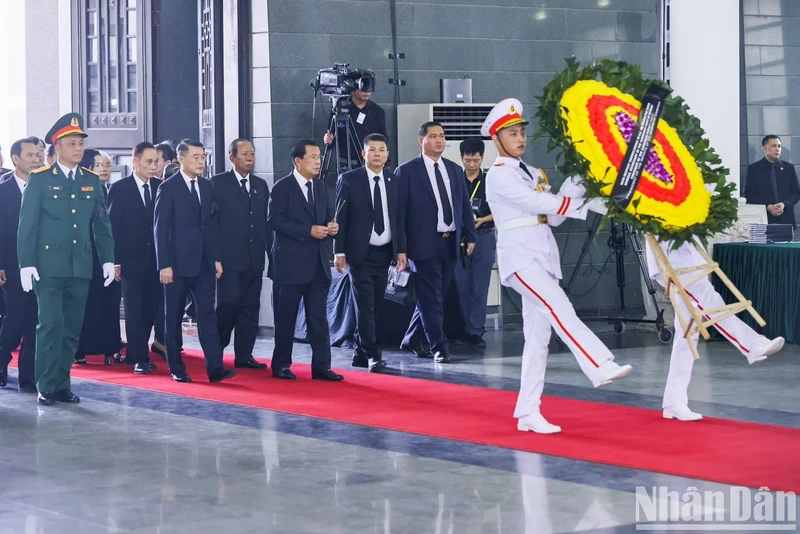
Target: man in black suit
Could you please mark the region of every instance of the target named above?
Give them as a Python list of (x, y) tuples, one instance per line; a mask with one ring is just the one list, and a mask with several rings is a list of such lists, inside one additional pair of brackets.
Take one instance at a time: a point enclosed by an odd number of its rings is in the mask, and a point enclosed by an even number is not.
[(764, 158), (748, 166), (743, 196), (746, 198), (748, 204), (757, 204), (766, 205), (769, 224), (791, 224), (794, 228), (796, 224), (795, 220), (794, 207), (800, 199), (800, 186), (794, 166), (790, 163), (779, 159), (782, 147), (780, 138), (775, 135), (767, 135), (762, 140), (762, 149), (764, 153)]
[(0, 330), (0, 387), (5, 387), (7, 383), (7, 367), (12, 358), (11, 352), (22, 343), (19, 361), (19, 390), (37, 393), (34, 372), (38, 305), (35, 292), (24, 292), (21, 284), (17, 251), (17, 234), (22, 193), (26, 187), (29, 173), (42, 166), (42, 154), (38, 147), (29, 139), (20, 139), (12, 145), (10, 152), (16, 170), (6, 175), (0, 185), (0, 283), (7, 307), (7, 314)]
[(387, 271), (393, 259), (397, 257), (399, 272), (406, 267), (405, 238), (397, 223), (397, 198), (398, 178), (383, 167), (389, 155), (387, 138), (381, 134), (370, 134), (365, 137), (362, 152), (366, 166), (342, 174), (337, 184), (336, 204), (340, 209), (337, 219), (339, 231), (334, 242), (335, 266), (340, 273), (349, 265), (349, 275), (355, 301), (356, 316), (355, 349), (352, 366), (368, 368), (370, 372), (379, 372), (387, 367), (376, 341), (376, 312), (379, 302), (383, 299), (387, 280)]
[(294, 333), (300, 300), (304, 301), (309, 340), (312, 348), (312, 379), (342, 381), (344, 376), (332, 372), (327, 305), (327, 299), (331, 278), (329, 264), (332, 254), (331, 239), (336, 236), (339, 228), (329, 205), (325, 183), (317, 178), (321, 165), (319, 146), (311, 140), (297, 142), (291, 151), (295, 170), (274, 184), (268, 206), (268, 222), (274, 234), (272, 258), (273, 264), (273, 305), (275, 320), (275, 343), (272, 362), (272, 373), (275, 378), (293, 380), (295, 376), (290, 369)]
[(108, 195), (108, 210), (115, 242), (115, 252), (117, 276), (121, 281), (127, 338), (127, 348), (126, 363), (133, 365), (135, 374), (147, 374), (156, 367), (149, 359), (148, 342), (161, 298), (161, 287), (156, 261), (154, 230), (154, 208), (157, 191), (161, 180), (154, 178), (157, 167), (158, 153), (150, 142), (141, 142), (133, 150), (133, 173), (113, 185)]
[(229, 145), (229, 157), (233, 168), (229, 171), (212, 177), (213, 201), (219, 210), (218, 215), (221, 232), (225, 237), (222, 243), (222, 261), (225, 271), (218, 282), (217, 297), (217, 322), (220, 340), (223, 350), (230, 342), (231, 334), (235, 331), (234, 347), (235, 355), (235, 367), (243, 368), (264, 369), (268, 366), (254, 359), (253, 350), (257, 336), (263, 273), (265, 266), (265, 252), (270, 252), (272, 245), (272, 236), (267, 223), (267, 210), (269, 191), (266, 181), (252, 173), (255, 163), (255, 154), (253, 144), (248, 139), (236, 139)]
[[(472, 212), (461, 167), (441, 156), (445, 148), (445, 134), (441, 123), (431, 121), (421, 125), (418, 140), (423, 150), (420, 156), (399, 166), (394, 173), (400, 178), (398, 223), (405, 232), (410, 267), (416, 274), (417, 306), (401, 346), (421, 357), (433, 357), (437, 363), (450, 363), (448, 341), (443, 332), (443, 300), (454, 275), (455, 263), (459, 256), (461, 246), (465, 247), (464, 253), (471, 254), (477, 238)], [(426, 336), (430, 346), (430, 353), (423, 343)]]
[(201, 178), (205, 170), (205, 152), (202, 143), (192, 140), (183, 140), (178, 147), (178, 156), (181, 166), (180, 171), (162, 183), (158, 188), (155, 207), (155, 235), (157, 267), (160, 271), (160, 282), (164, 284), (165, 328), (167, 356), (172, 379), (177, 382), (191, 382), (179, 352), (179, 337), (186, 298), (190, 292), (196, 305), (198, 333), (206, 362), (206, 370), (211, 383), (234, 377), (235, 369), (226, 370), (223, 366), (223, 355), (218, 333), (215, 309), (216, 280), (223, 275), (221, 242), (216, 209), (213, 203), (213, 191), (209, 181)]

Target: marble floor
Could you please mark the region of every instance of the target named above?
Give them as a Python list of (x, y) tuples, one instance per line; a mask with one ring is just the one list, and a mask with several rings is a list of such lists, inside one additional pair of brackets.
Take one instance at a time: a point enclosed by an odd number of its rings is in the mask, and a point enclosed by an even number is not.
[[(642, 528), (636, 497), (637, 488), (665, 487), (681, 493), (689, 488), (727, 493), (731, 488), (708, 482), (302, 417), (78, 380), (73, 389), (84, 401), (76, 406), (37, 407), (34, 395), (17, 392), (15, 371), (11, 369), (8, 389), (0, 390), (0, 534), (101, 533), (382, 533), (494, 533), (633, 532)], [(703, 343), (690, 390), (691, 406), (705, 415), (800, 428), (800, 391), (797, 387), (799, 347), (790, 345), (764, 363), (753, 367), (724, 341)], [(593, 390), (564, 346), (552, 342), (545, 395), (659, 409), (671, 347), (659, 343), (655, 334), (602, 332), (600, 337), (613, 349), (618, 361), (634, 365), (631, 376), (602, 390)], [(510, 390), (518, 389), (522, 335), (510, 328), (486, 334), (488, 346), (483, 350), (453, 346), (454, 363), (443, 367), (399, 351), (386, 350), (392, 374)], [(334, 367), (349, 368), (351, 350), (333, 348)], [(257, 342), (256, 356), (271, 355), (272, 341), (268, 335)], [(310, 361), (308, 346), (295, 345), (295, 361)], [(187, 335), (185, 346), (198, 347), (197, 340)]]

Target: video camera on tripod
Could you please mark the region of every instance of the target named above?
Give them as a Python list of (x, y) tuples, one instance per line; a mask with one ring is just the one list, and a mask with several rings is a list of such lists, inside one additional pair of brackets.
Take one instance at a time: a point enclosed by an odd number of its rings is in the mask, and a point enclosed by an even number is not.
[(359, 90), (363, 92), (372, 93), (375, 89), (375, 76), (372, 71), (365, 69), (350, 69), (348, 63), (335, 63), (333, 68), (320, 69), (317, 73), (314, 79), (310, 82), (310, 86), (317, 92), (321, 92), (325, 95), (332, 99), (339, 99), (352, 95), (355, 90)]
[[(348, 63), (335, 63), (333, 68), (320, 69), (310, 84), (315, 92), (315, 97), (320, 92), (331, 100), (332, 108), (332, 116), (328, 131), (336, 133), (333, 143), (326, 146), (319, 177), (324, 177), (329, 170), (331, 161), (346, 153), (347, 164), (343, 169), (350, 165), (350, 161), (357, 161), (360, 166), (364, 164), (361, 152), (357, 149), (353, 154), (353, 147), (359, 147), (360, 143), (357, 137), (355, 125), (349, 111), (351, 102), (349, 97), (357, 90), (368, 93), (375, 92), (375, 76), (372, 71), (365, 69), (350, 69)], [(341, 143), (345, 143), (346, 151), (339, 151), (342, 147)]]

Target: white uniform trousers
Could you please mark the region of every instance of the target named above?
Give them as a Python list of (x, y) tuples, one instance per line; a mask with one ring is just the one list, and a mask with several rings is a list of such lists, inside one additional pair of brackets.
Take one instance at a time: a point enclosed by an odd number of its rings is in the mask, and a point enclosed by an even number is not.
[(585, 375), (591, 380), (595, 377), (597, 368), (605, 362), (613, 359), (613, 355), (597, 336), (579, 319), (570, 301), (559, 284), (558, 279), (538, 264), (534, 263), (510, 276), (506, 284), (514, 289), (522, 296), (524, 344), (522, 359), (520, 391), (514, 415), (515, 419), (534, 413), (538, 413), (543, 389), (551, 328), (555, 330), (560, 339), (569, 347)]
[[(674, 337), (669, 369), (662, 406), (666, 408), (682, 404), (688, 404), (688, 391), (694, 360), (691, 349), (686, 338), (682, 334), (679, 320), (676, 312), (675, 323), (676, 332)], [(743, 354), (746, 356), (761, 336), (736, 316), (732, 316), (717, 323), (713, 326)], [(697, 310), (712, 309), (725, 305), (723, 298), (717, 293), (709, 280), (704, 278), (686, 288), (689, 298)], [(689, 313), (682, 299), (678, 299), (685, 318), (689, 318)], [(694, 275), (690, 273), (680, 277), (688, 281)], [(697, 343), (700, 334), (695, 334), (692, 342)]]

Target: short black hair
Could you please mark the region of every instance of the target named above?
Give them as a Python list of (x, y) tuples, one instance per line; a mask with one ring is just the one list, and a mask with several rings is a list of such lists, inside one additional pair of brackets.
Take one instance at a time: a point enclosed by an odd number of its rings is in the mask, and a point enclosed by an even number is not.
[(175, 150), (169, 141), (163, 141), (155, 146), (156, 149), (165, 161), (171, 161), (175, 159), (176, 155)]
[(15, 156), (20, 157), (22, 153), (22, 145), (26, 143), (37, 145), (29, 138), (24, 138), (16, 141), (11, 145), (10, 150), (10, 155), (11, 157)]
[(95, 158), (100, 155), (100, 151), (92, 148), (85, 149), (83, 157), (79, 165), (81, 167), (92, 171), (95, 163)]
[(422, 124), (419, 130), (419, 137), (424, 137), (428, 134), (428, 129), (432, 127), (440, 127), (444, 130), (443, 126), (440, 122), (436, 121), (429, 121)]
[(762, 147), (765, 147), (772, 139), (776, 139), (781, 140), (779, 136), (777, 135), (772, 134), (764, 137), (763, 136), (762, 143)]
[(188, 153), (190, 147), (194, 147), (204, 149), (204, 145), (200, 142), (196, 140), (192, 139), (184, 139), (178, 144), (177, 151), (178, 156), (185, 157)]
[(236, 138), (231, 142), (229, 146), (228, 151), (229, 156), (233, 157), (237, 156), (238, 152), (238, 145), (243, 142), (249, 142), (252, 146), (252, 142), (246, 138)]
[(32, 143), (38, 146), (40, 144), (45, 144), (43, 140), (43, 139), (40, 138), (36, 136), (30, 136), (29, 138)]
[(55, 148), (56, 147), (52, 144), (48, 146), (47, 151), (47, 157), (51, 157), (50, 158), (54, 157), (56, 153)]
[(388, 138), (382, 134), (378, 133), (373, 133), (366, 135), (363, 142), (363, 146), (365, 150), (370, 142), (383, 142), (386, 146), (388, 150)]
[(318, 144), (312, 140), (305, 139), (297, 142), (293, 147), (291, 152), (292, 158), (293, 163), (295, 158), (303, 159), (306, 154), (308, 146), (314, 146), (319, 148)]
[(482, 157), (484, 156), (485, 148), (484, 142), (482, 138), (478, 137), (470, 137), (461, 142), (459, 146), (461, 156), (478, 154)]
[(139, 142), (134, 148), (132, 152), (132, 157), (135, 158), (141, 157), (141, 156), (146, 149), (153, 149), (157, 148), (150, 142)]

